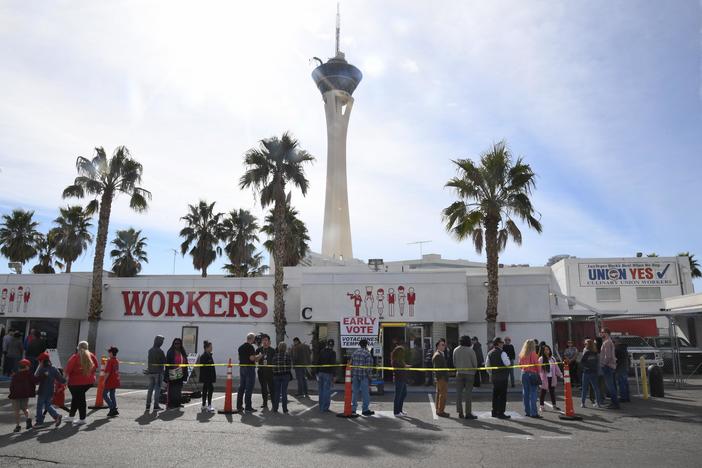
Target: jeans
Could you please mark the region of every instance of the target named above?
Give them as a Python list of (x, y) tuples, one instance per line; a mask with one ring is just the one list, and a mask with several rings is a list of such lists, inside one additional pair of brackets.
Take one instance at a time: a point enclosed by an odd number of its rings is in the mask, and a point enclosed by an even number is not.
[(288, 404), (287, 394), (288, 384), (290, 380), (290, 375), (274, 375), (273, 380), (273, 394), (272, 403), (273, 411), (277, 411), (282, 402), (282, 408), (284, 412), (287, 412), (287, 402)]
[(69, 414), (70, 417), (74, 417), (77, 411), (81, 420), (85, 420), (87, 406), (85, 394), (93, 385), (79, 385), (75, 386), (69, 385), (68, 387), (72, 397)]
[(585, 403), (590, 385), (594, 390), (595, 397), (597, 404), (602, 404), (602, 397), (600, 393), (598, 382), (598, 375), (595, 373), (591, 373), (583, 372), (582, 377), (581, 396), (581, 400), (582, 404), (586, 404)]
[(295, 370), (295, 377), (297, 381), (297, 391), (298, 395), (308, 395), (308, 389), (306, 375), (306, 368), (301, 367), (297, 367)]
[(332, 374), (324, 372), (319, 372), (317, 375), (318, 378), (319, 406), (320, 411), (323, 412), (328, 411), (330, 407), (331, 397), (332, 378)]
[(630, 399), (629, 387), (628, 374), (628, 367), (623, 369), (618, 369), (616, 372), (616, 377), (617, 385), (619, 392), (619, 401), (629, 401)]
[(115, 389), (105, 389), (107, 388), (103, 389), (103, 399), (105, 403), (106, 403), (110, 410), (116, 410), (117, 408), (115, 391), (117, 390)]
[(352, 412), (356, 413), (358, 402), (359, 392), (362, 397), (362, 411), (364, 412), (369, 411), (370, 398), (369, 385), (369, 380), (367, 375), (360, 376), (356, 375), (352, 375)]
[(608, 392), (613, 406), (619, 406), (619, 400), (617, 396), (617, 390), (615, 384), (615, 370), (605, 365), (602, 369), (606, 387)]
[(523, 372), (522, 376), (523, 402), (526, 416), (538, 416), (537, 403), (537, 385), (532, 380), (534, 373), (530, 372)]
[(403, 412), (403, 407), (404, 401), (407, 395), (407, 381), (399, 381), (395, 380), (395, 390), (393, 411), (395, 415)]
[(237, 395), (237, 410), (248, 409), (248, 410), (253, 409), (252, 404), (252, 395), (255, 382), (255, 367), (240, 367), (240, 384)]
[(146, 405), (147, 409), (151, 407), (152, 397), (155, 394), (154, 409), (159, 408), (159, 404), (161, 383), (163, 376), (160, 372), (156, 374), (148, 374), (149, 380), (149, 385), (148, 387)]
[[(456, 398), (456, 407), (459, 415), (468, 415), (472, 414), (472, 392), (474, 381), (474, 374), (458, 374), (455, 381), (457, 397)], [(463, 406), (464, 392), (465, 394), (465, 413), (463, 407)]]
[(45, 398), (37, 397), (36, 418), (36, 424), (42, 424), (44, 420), (44, 408), (51, 415), (54, 420), (58, 419), (58, 414), (54, 408), (51, 403), (53, 397), (51, 396)]

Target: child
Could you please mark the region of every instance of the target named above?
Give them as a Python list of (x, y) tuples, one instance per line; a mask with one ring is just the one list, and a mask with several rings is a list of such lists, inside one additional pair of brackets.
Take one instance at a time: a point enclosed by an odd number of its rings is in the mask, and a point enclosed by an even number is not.
[(12, 375), (10, 386), (10, 390), (9, 397), (12, 401), (16, 425), (14, 432), (21, 432), (20, 419), (20, 410), (22, 410), (26, 418), (26, 430), (32, 429), (32, 421), (29, 416), (28, 407), (29, 399), (35, 397), (35, 388), (36, 380), (30, 369), (31, 363), (28, 359), (23, 359), (18, 362), (19, 367), (19, 371)]
[(35, 377), (39, 384), (37, 392), (36, 425), (40, 425), (44, 423), (45, 412), (49, 413), (55, 421), (55, 426), (59, 427), (62, 417), (51, 404), (54, 396), (55, 381), (65, 385), (66, 381), (58, 370), (52, 366), (48, 353), (44, 352), (37, 357), (38, 365)]
[(105, 373), (105, 381), (103, 393), (103, 398), (110, 410), (107, 417), (114, 417), (118, 415), (115, 390), (121, 386), (119, 370), (119, 362), (117, 358), (118, 348), (113, 346), (108, 349), (109, 358), (106, 364)]

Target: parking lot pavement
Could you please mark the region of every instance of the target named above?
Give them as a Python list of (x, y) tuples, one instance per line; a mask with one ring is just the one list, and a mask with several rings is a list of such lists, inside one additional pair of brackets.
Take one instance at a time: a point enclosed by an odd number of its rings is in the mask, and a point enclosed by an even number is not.
[[(702, 431), (702, 389), (669, 391), (666, 398), (646, 401), (636, 398), (619, 412), (576, 407), (584, 421), (571, 422), (558, 419), (558, 413), (547, 408), (541, 421), (523, 417), (518, 395), (510, 395), (508, 409), (514, 418), (504, 422), (490, 417), (490, 401), (487, 395), (479, 395), (473, 403), (477, 421), (457, 420), (453, 404), (446, 406), (452, 417), (447, 419), (436, 417), (431, 394), (410, 394), (405, 405), (406, 417), (394, 417), (392, 395), (372, 398), (373, 416), (348, 419), (320, 413), (315, 395), (311, 399), (290, 397), (290, 415), (274, 414), (265, 410), (241, 415), (201, 414), (199, 400), (186, 403), (181, 410), (144, 412), (145, 390), (127, 389), (118, 391), (119, 418), (107, 419), (105, 410), (89, 411), (88, 424), (78, 427), (64, 424), (59, 428), (45, 427), (16, 434), (11, 433), (14, 424), (6, 387), (0, 391), (0, 465), (9, 466), (191, 466), (271, 465), (294, 466), (347, 465), (356, 461), (393, 466), (409, 466), (433, 464), (480, 466), (562, 466), (566, 464), (582, 466), (603, 460), (615, 460), (618, 466), (698, 466), (702, 451), (699, 442)], [(334, 412), (343, 411), (343, 390), (338, 386), (331, 405)], [(212, 405), (221, 410), (225, 394), (216, 392)], [(261, 406), (261, 394), (254, 394), (255, 407)], [(95, 388), (88, 393), (89, 405), (94, 401)]]

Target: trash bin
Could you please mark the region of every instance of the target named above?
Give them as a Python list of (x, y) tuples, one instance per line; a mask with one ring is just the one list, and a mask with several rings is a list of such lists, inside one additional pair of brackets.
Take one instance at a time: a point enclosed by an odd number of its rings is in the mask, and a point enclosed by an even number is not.
[(664, 397), (664, 389), (663, 374), (662, 370), (659, 366), (655, 365), (650, 365), (647, 370), (648, 370), (648, 374), (650, 394), (653, 397)]

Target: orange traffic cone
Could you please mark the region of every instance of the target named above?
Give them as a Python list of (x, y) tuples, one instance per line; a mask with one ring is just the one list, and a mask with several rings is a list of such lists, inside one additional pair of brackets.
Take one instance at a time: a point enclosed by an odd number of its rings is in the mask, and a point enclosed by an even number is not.
[(104, 409), (108, 408), (103, 401), (103, 393), (105, 381), (105, 377), (106, 357), (102, 355), (101, 359), (102, 365), (99, 376), (98, 383), (97, 392), (95, 402), (93, 406), (89, 406), (89, 409)]
[(351, 371), (351, 365), (347, 364), (345, 371), (345, 384), (344, 407), (344, 412), (337, 414), (338, 417), (353, 418), (358, 417), (358, 415), (352, 411), (352, 394)]
[(60, 383), (56, 380), (54, 387), (54, 395), (52, 399), (52, 405), (66, 411), (70, 410), (65, 406), (65, 391), (66, 385)]
[(226, 383), (225, 390), (225, 398), (224, 409), (217, 412), (220, 414), (237, 414), (238, 411), (232, 409), (232, 388), (233, 384), (232, 377), (232, 365), (231, 358), (229, 358), (227, 369)]
[(558, 416), (563, 420), (572, 420), (577, 421), (582, 420), (582, 417), (576, 415), (574, 409), (572, 398), (572, 391), (569, 367), (567, 359), (564, 363), (564, 385), (565, 393), (564, 397), (565, 401), (565, 412)]

